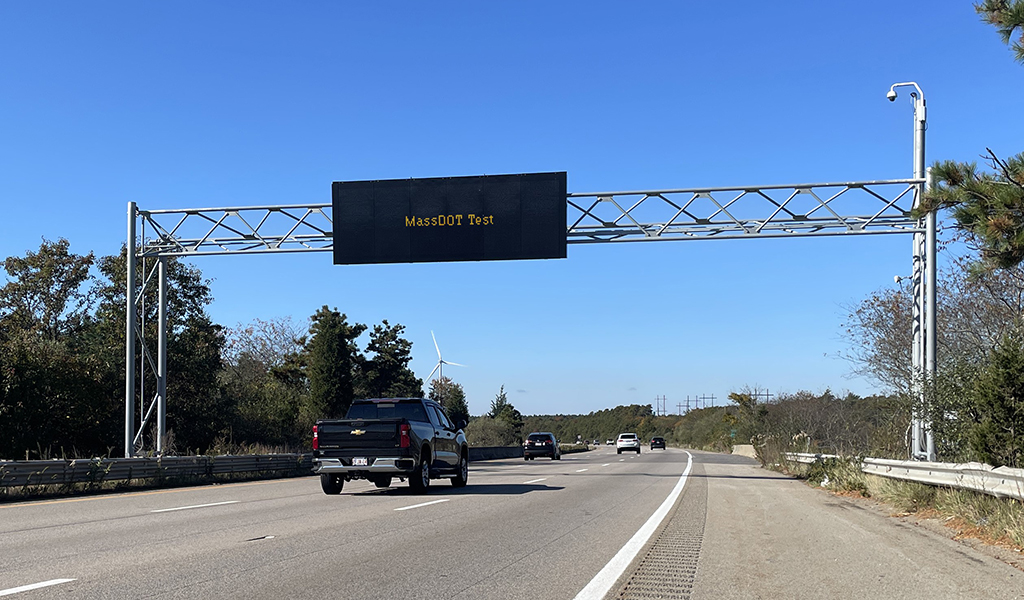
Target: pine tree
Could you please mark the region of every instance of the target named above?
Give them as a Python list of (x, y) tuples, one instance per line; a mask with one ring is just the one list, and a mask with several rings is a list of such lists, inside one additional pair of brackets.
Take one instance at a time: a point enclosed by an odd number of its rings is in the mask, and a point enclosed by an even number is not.
[(977, 413), (977, 422), (970, 430), (970, 442), (979, 459), (994, 466), (1021, 466), (1024, 458), (1024, 337), (1020, 333), (1006, 336), (993, 352), (989, 364), (976, 381), (974, 406)]
[(366, 351), (374, 354), (373, 358), (366, 361), (362, 365), (359, 389), (360, 395), (367, 397), (421, 397), (423, 393), (423, 381), (415, 376), (410, 367), (412, 343), (402, 337), (405, 327), (399, 323), (391, 327), (387, 320), (383, 320), (381, 325), (375, 325), (370, 334), (370, 339)]
[(310, 409), (322, 418), (338, 418), (344, 416), (354, 397), (355, 370), (362, 359), (355, 341), (366, 329), (365, 325), (347, 323), (347, 316), (324, 306), (312, 316), (312, 323), (309, 330), (311, 337), (307, 345), (307, 373), (309, 384), (309, 397)]
[[(940, 161), (935, 164), (932, 171), (936, 184), (920, 207), (922, 212), (945, 208), (951, 209), (959, 228), (967, 232), (980, 249), (984, 267), (1010, 268), (1024, 262), (1024, 152), (1002, 160), (989, 148), (985, 157), (993, 172), (980, 172), (976, 163), (961, 163), (953, 161)], [(1021, 36), (1020, 40), (1012, 43), (1018, 61), (1024, 64), (1024, 0), (986, 0), (974, 6), (984, 21), (996, 27), (1004, 43), (1011, 43), (1015, 34)]]

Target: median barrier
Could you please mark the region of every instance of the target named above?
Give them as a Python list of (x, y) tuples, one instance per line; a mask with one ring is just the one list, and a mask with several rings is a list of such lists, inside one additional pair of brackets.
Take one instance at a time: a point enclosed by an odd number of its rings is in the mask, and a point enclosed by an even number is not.
[(272, 473), (288, 476), (311, 474), (312, 458), (310, 454), (233, 455), (166, 457), (65, 459), (22, 461), (0, 461), (0, 487), (59, 485), (152, 479), (202, 477), (225, 474), (254, 473)]
[[(0, 461), (0, 487), (80, 484), (151, 479), (209, 477), (220, 475), (248, 473), (271, 473), (286, 476), (312, 475), (312, 454), (265, 454), (258, 455), (179, 456), (171, 457), (65, 459), (18, 461)], [(470, 447), (469, 461), (479, 461), (523, 457), (522, 446), (505, 447)]]
[(468, 461), (472, 462), (477, 461), (502, 459), (509, 458), (519, 458), (523, 457), (523, 446), (493, 447), (471, 447), (469, 449)]
[[(94, 484), (117, 481), (204, 478), (220, 475), (251, 473), (277, 474), (283, 476), (301, 476), (312, 475), (312, 454), (282, 454), (154, 457), (67, 459), (16, 461), (0, 461), (0, 487), (82, 484)], [(523, 457), (522, 446), (504, 447), (470, 447), (469, 461), (479, 461)]]

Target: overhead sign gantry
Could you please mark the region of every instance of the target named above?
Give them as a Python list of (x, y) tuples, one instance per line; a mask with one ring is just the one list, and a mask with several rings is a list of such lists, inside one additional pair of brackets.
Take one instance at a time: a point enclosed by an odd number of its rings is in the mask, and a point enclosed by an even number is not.
[[(914, 178), (807, 184), (574, 193), (568, 192), (565, 172), (417, 179), (334, 182), (331, 203), (155, 210), (140, 210), (134, 202), (128, 204), (127, 253), (138, 260), (127, 260), (125, 456), (130, 457), (147, 446), (142, 434), (154, 411), (157, 425), (152, 448), (161, 453), (166, 432), (167, 258), (214, 255), (303, 252), (332, 252), (335, 264), (364, 264), (565, 258), (567, 244), (913, 234), (914, 330), (913, 360), (918, 394), (923, 394), (923, 381), (935, 373), (935, 214), (918, 219), (912, 213), (925, 193), (924, 144), (925, 115), (923, 95), (915, 83), (894, 84), (888, 98), (894, 99), (897, 86), (914, 86)], [(158, 337), (155, 355), (147, 344), (138, 317), (146, 288), (155, 278), (158, 291)], [(926, 421), (914, 417), (912, 455), (934, 460), (934, 447)], [(146, 365), (155, 375), (156, 390), (149, 397), (143, 386)], [(142, 268), (143, 282), (138, 286), (138, 268)], [(136, 399), (140, 424), (136, 429)]]

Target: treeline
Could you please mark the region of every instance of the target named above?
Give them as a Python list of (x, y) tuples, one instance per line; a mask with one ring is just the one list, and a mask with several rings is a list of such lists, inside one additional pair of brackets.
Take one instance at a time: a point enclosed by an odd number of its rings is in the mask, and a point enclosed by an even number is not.
[(663, 416), (655, 416), (651, 405), (623, 405), (583, 415), (541, 415), (524, 417), (524, 431), (544, 431), (554, 433), (557, 439), (565, 443), (571, 443), (579, 439), (586, 441), (598, 440), (603, 444), (609, 439), (615, 439), (620, 433), (627, 432), (636, 433), (642, 441), (646, 442), (655, 435), (668, 436), (683, 417), (677, 415)]
[(675, 426), (669, 438), (675, 444), (686, 447), (716, 451), (729, 451), (734, 444), (754, 444), (763, 457), (789, 451), (882, 457), (905, 458), (907, 450), (906, 434), (910, 419), (909, 402), (896, 396), (874, 396), (862, 397), (851, 393), (839, 397), (828, 390), (819, 394), (803, 391), (793, 394), (782, 394), (767, 402), (759, 402), (757, 390), (748, 389), (729, 394), (731, 405), (693, 410), (684, 415)]
[[(284, 450), (307, 450), (313, 422), (318, 418), (342, 416), (354, 397), (423, 396), (423, 383), (409, 368), (412, 344), (403, 337), (404, 326), (385, 321), (372, 327), (348, 321), (346, 315), (325, 305), (312, 316), (305, 332), (286, 318), (230, 328), (212, 322), (206, 311), (212, 299), (209, 283), (196, 268), (171, 258), (168, 267), (168, 313), (167, 452), (177, 454), (241, 451), (254, 444)], [(125, 250), (115, 257), (71, 254), (67, 240), (43, 241), (38, 251), (3, 260), (8, 282), (0, 289), (0, 459), (121, 455), (124, 425)], [(442, 402), (454, 420), (469, 419), (462, 387), (445, 378), (432, 381), (431, 395)], [(148, 340), (156, 340), (156, 289), (148, 287), (139, 321)], [(149, 403), (156, 388), (151, 368), (137, 380)], [(146, 449), (154, 448), (155, 419), (151, 417), (141, 440)], [(141, 421), (142, 408), (136, 408), (136, 423)], [(367, 333), (364, 348), (358, 341)]]

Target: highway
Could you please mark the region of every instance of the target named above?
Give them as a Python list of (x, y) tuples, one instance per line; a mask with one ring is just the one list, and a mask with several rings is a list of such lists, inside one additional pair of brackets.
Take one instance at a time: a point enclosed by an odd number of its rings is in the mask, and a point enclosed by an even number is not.
[[(660, 587), (669, 598), (1024, 598), (1024, 573), (941, 536), (916, 528), (758, 467), (745, 458), (672, 449), (621, 455), (604, 446), (596, 451), (563, 456), (561, 461), (513, 459), (472, 463), (468, 487), (454, 490), (446, 480), (435, 481), (427, 495), (413, 495), (404, 484), (382, 491), (365, 482), (348, 483), (340, 496), (324, 496), (315, 477), (26, 502), (0, 505), (0, 594), (16, 598), (335, 598), (572, 599), (586, 589), (682, 482), (682, 494), (648, 544), (607, 596), (615, 598), (643, 559), (647, 563), (645, 585), (664, 575), (678, 587)], [(664, 565), (655, 555), (671, 540), (683, 540), (695, 560)], [(622, 597), (644, 597), (636, 582)], [(692, 455), (691, 472), (682, 479)]]

